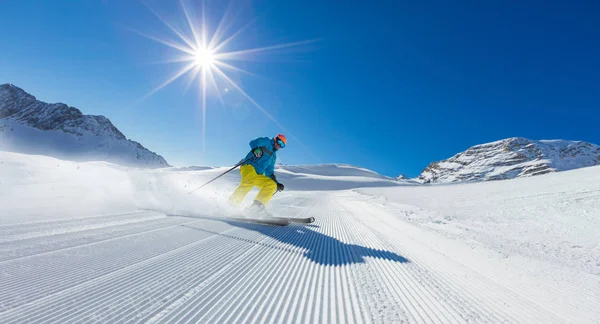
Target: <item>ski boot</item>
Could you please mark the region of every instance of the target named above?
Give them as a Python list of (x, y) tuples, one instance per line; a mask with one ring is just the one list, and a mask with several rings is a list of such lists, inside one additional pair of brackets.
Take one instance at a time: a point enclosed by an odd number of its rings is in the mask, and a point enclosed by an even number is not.
[(244, 213), (247, 217), (264, 218), (269, 218), (273, 217), (271, 214), (266, 211), (265, 205), (261, 202), (257, 200), (254, 200), (254, 203), (246, 209)]

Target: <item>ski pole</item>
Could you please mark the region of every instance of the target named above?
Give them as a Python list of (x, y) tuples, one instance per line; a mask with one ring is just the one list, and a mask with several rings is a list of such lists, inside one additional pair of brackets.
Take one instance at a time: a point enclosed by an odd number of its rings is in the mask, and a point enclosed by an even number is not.
[(188, 193), (189, 194), (190, 194), (202, 188), (221, 177), (233, 170), (244, 163), (250, 160), (252, 158), (250, 158), (242, 160), (235, 165), (233, 167), (221, 174), (209, 181), (197, 188)]

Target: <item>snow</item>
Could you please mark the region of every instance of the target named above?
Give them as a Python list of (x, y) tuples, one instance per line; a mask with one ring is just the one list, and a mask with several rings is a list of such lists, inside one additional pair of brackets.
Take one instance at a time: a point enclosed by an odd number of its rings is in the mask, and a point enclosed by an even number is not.
[[(378, 175), (371, 171), (347, 165), (277, 166), (276, 174), (287, 190), (276, 194), (268, 208), (274, 214), (296, 217), (315, 216), (315, 224), (275, 227), (232, 221), (222, 217), (234, 213), (225, 201), (240, 179), (236, 171), (191, 194), (193, 190), (229, 168), (171, 168), (151, 170), (120, 166), (105, 162), (72, 162), (40, 155), (0, 152), (0, 323), (100, 322), (203, 323), (271, 322), (440, 323), (600, 323), (600, 166), (519, 179), (467, 184), (413, 185)], [(244, 204), (249, 204), (256, 190), (251, 191)]]

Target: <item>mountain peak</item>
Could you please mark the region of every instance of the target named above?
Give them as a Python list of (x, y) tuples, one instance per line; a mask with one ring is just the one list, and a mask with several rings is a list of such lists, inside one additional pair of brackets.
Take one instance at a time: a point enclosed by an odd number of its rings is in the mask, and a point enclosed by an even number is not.
[(596, 165), (600, 165), (600, 146), (581, 141), (571, 141), (558, 139), (554, 140), (532, 140), (520, 137), (513, 137), (497, 141), (473, 146), (464, 151), (448, 159), (431, 163), (421, 174), (418, 179), (425, 183), (442, 183), (464, 181), (497, 180), (530, 176)]
[(138, 143), (127, 139), (125, 135), (105, 116), (97, 115), (85, 115), (78, 109), (62, 103), (49, 104), (38, 100), (32, 95), (12, 84), (1, 84), (0, 89), (0, 136), (6, 144), (0, 149), (24, 153), (31, 153), (44, 154), (60, 158), (80, 160), (100, 160), (127, 165), (149, 167), (164, 167), (169, 166), (162, 156), (148, 150)]

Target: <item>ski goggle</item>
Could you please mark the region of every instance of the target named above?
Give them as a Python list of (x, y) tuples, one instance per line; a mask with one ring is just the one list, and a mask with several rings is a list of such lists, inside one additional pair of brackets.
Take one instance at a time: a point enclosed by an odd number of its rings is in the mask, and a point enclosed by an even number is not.
[(277, 138), (276, 141), (281, 148), (284, 148), (285, 146), (285, 144), (281, 139)]

